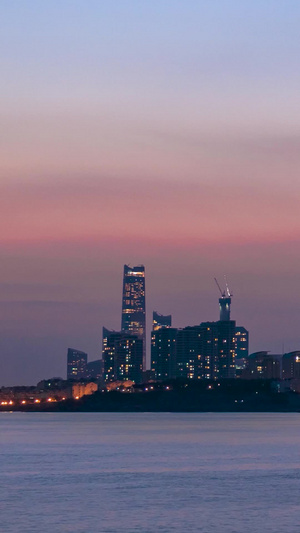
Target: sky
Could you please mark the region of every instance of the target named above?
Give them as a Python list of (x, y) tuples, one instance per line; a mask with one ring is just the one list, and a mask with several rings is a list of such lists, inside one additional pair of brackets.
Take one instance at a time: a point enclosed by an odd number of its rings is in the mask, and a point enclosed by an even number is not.
[(218, 319), (218, 290), (214, 282), (215, 275), (222, 285), (225, 272), (233, 293), (231, 317), (250, 331), (250, 351), (269, 350), (274, 353), (300, 349), (300, 244), (300, 102), (299, 37), (300, 5), (299, 0), (190, 0), (186, 2), (179, 0), (52, 0), (48, 3), (37, 0), (2, 0), (0, 6), (1, 123), (0, 147), (0, 385), (35, 384), (39, 379), (66, 375), (66, 355), (68, 346), (88, 352), (90, 361), (101, 357), (102, 327), (120, 329), (123, 264), (146, 265), (147, 329), (150, 336), (152, 310), (173, 315), (173, 326), (180, 327)]

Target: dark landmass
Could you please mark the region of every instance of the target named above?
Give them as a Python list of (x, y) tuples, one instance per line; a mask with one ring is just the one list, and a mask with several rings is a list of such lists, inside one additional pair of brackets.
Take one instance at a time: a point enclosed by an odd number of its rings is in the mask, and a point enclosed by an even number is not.
[[(15, 405), (8, 409), (12, 411), (53, 412), (300, 412), (300, 394), (291, 391), (279, 392), (280, 383), (268, 380), (225, 380), (218, 382), (186, 382), (177, 380), (161, 383), (140, 385), (135, 387), (134, 392), (108, 391), (98, 391), (92, 395), (83, 397), (78, 400), (69, 399), (61, 402), (19, 405)], [(2, 409), (7, 411), (7, 407)]]

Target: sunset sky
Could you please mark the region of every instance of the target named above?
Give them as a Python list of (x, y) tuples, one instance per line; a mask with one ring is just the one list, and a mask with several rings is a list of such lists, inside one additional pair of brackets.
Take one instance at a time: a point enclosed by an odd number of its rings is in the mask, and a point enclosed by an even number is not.
[(250, 351), (269, 350), (276, 353), (300, 349), (300, 99), (299, 38), (300, 6), (299, 0), (189, 0), (152, 0), (146, 3), (139, 0), (1, 0), (0, 8), (1, 104), (0, 225), (0, 385), (33, 384), (44, 377), (65, 376), (67, 347), (88, 351), (90, 361), (101, 356), (101, 327), (120, 329), (123, 263), (145, 264), (148, 334), (152, 310), (173, 315), (173, 325), (179, 327), (218, 319), (218, 291), (213, 278), (226, 274), (233, 293), (232, 318), (250, 330)]

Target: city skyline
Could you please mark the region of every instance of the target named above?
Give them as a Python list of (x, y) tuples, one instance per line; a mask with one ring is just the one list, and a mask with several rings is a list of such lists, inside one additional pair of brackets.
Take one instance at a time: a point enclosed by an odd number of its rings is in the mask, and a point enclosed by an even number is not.
[(300, 409), (300, 216), (300, 104), (299, 33), (300, 0), (0, 0), (1, 125), (0, 146), (0, 405), (3, 477), (1, 526), (3, 531), (55, 533), (105, 531), (189, 532), (200, 531), (256, 533), (262, 530), (296, 533), (298, 525), (298, 420)]
[[(100, 348), (96, 354), (88, 354), (80, 349), (85, 349), (84, 345), (79, 348), (74, 349), (68, 348), (68, 354), (77, 353), (82, 354), (91, 361), (89, 364), (98, 363), (99, 359), (102, 359), (103, 353), (102, 339), (104, 339), (104, 332), (112, 334), (124, 334), (135, 335), (143, 340), (143, 346), (145, 347), (144, 339), (146, 338), (147, 360), (146, 365), (143, 365), (144, 370), (151, 368), (151, 349), (150, 351), (151, 334), (148, 339), (142, 332), (139, 336), (138, 327), (134, 328), (134, 322), (126, 327), (124, 319), (124, 308), (126, 312), (124, 305), (126, 294), (126, 273), (130, 274), (128, 280), (131, 282), (136, 280), (131, 279), (135, 269), (143, 271), (143, 287), (142, 292), (143, 296), (143, 300), (145, 300), (145, 278), (144, 274), (145, 270), (144, 264), (139, 267), (131, 267), (128, 265), (124, 265), (124, 271), (122, 281), (122, 304), (120, 309), (121, 315), (121, 330), (119, 333), (119, 328), (110, 328), (110, 331), (103, 326), (103, 338), (98, 339)], [(231, 314), (231, 298), (232, 296), (227, 285), (226, 277), (225, 278), (226, 288), (223, 292), (220, 299), (218, 294), (214, 294), (213, 300), (215, 305), (215, 311), (218, 307), (221, 324), (223, 320), (233, 322), (230, 318)], [(169, 328), (172, 321), (172, 314), (168, 315), (164, 315), (154, 311), (148, 312), (147, 322), (152, 323), (152, 325), (150, 329), (153, 334), (152, 328), (156, 329), (157, 321), (161, 318), (163, 326)], [(179, 332), (195, 328), (202, 326), (202, 322), (204, 325), (217, 324), (217, 317), (213, 317), (213, 322), (203, 322), (203, 318), (205, 321), (205, 315), (202, 315), (200, 322), (198, 324), (195, 318), (188, 324), (182, 325), (184, 324), (177, 325), (176, 328)], [(273, 352), (269, 349), (265, 351), (261, 349), (255, 350), (250, 349), (249, 354)], [(281, 350), (277, 350), (278, 353), (286, 353), (299, 352), (296, 350), (284, 350), (284, 344), (282, 344)], [(247, 335), (247, 353), (248, 351), (248, 331), (243, 327), (237, 326), (235, 330), (246, 331)], [(51, 376), (55, 374), (54, 367), (52, 367), (48, 372)], [(39, 379), (44, 379), (46, 375), (40, 376)], [(219, 290), (221, 290), (219, 284), (217, 283)], [(144, 319), (147, 315), (147, 313), (144, 313)], [(22, 380), (20, 384), (26, 384)], [(236, 321), (236, 317), (234, 317), (234, 324)], [(134, 310), (131, 318), (134, 317)], [(116, 316), (115, 318), (115, 324), (117, 321)], [(60, 375), (64, 375), (63, 371)], [(31, 379), (30, 383), (32, 382), (32, 378), (28, 377)], [(212, 283), (212, 290), (214, 287)], [(217, 300), (219, 304), (217, 307)], [(65, 344), (65, 351), (67, 348)], [(95, 359), (92, 362), (91, 359)], [(150, 314), (152, 318), (150, 319)]]
[(172, 314), (174, 328), (217, 319), (214, 279), (227, 274), (234, 297), (232, 311), (234, 318), (251, 332), (251, 351), (291, 352), (299, 349), (300, 226), (297, 201), (300, 195), (298, 25), (300, 2), (281, 0), (239, 3), (234, 0), (184, 3), (176, 1), (141, 3), (136, 0), (115, 3), (96, 1), (13, 2), (2, 0), (0, 8), (2, 31), (2, 96), (0, 109), (3, 134), (1, 145), (0, 193), (0, 376), (3, 384), (30, 383), (50, 374), (64, 375), (66, 347), (75, 346), (96, 360), (101, 352), (101, 326), (119, 330), (121, 279), (119, 264), (144, 264), (147, 268), (147, 332), (151, 330), (150, 314), (154, 308), (164, 315)]
[[(299, 363), (299, 350), (270, 354), (270, 350), (261, 350), (249, 353), (249, 331), (243, 326), (238, 326), (231, 316), (231, 299), (233, 295), (228, 286), (227, 279), (224, 274), (225, 290), (221, 289), (219, 282), (214, 278), (221, 295), (219, 299), (219, 320), (202, 322), (184, 327), (172, 328), (172, 315), (164, 315), (156, 311), (152, 311), (151, 352), (145, 364), (145, 265), (134, 267), (124, 264), (121, 317), (121, 331), (112, 330), (102, 327), (102, 349), (99, 359), (88, 362), (88, 353), (69, 347), (67, 353), (67, 380), (93, 380), (107, 383), (122, 380), (140, 383), (144, 380), (153, 379), (157, 380), (182, 378), (190, 380), (247, 379), (270, 379), (271, 375), (280, 379), (283, 371), (279, 360), (286, 361), (286, 373), (293, 376), (295, 362)], [(55, 383), (65, 380), (63, 377), (46, 378)], [(272, 367), (276, 363), (277, 367)]]

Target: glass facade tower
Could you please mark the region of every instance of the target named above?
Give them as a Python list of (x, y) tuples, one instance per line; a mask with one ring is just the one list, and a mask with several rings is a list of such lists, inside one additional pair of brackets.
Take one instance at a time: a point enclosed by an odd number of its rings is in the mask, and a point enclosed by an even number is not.
[(128, 265), (124, 265), (123, 288), (121, 330), (123, 332), (138, 336), (143, 342), (143, 370), (146, 370), (146, 324), (145, 301), (145, 267), (142, 265), (131, 267)]

